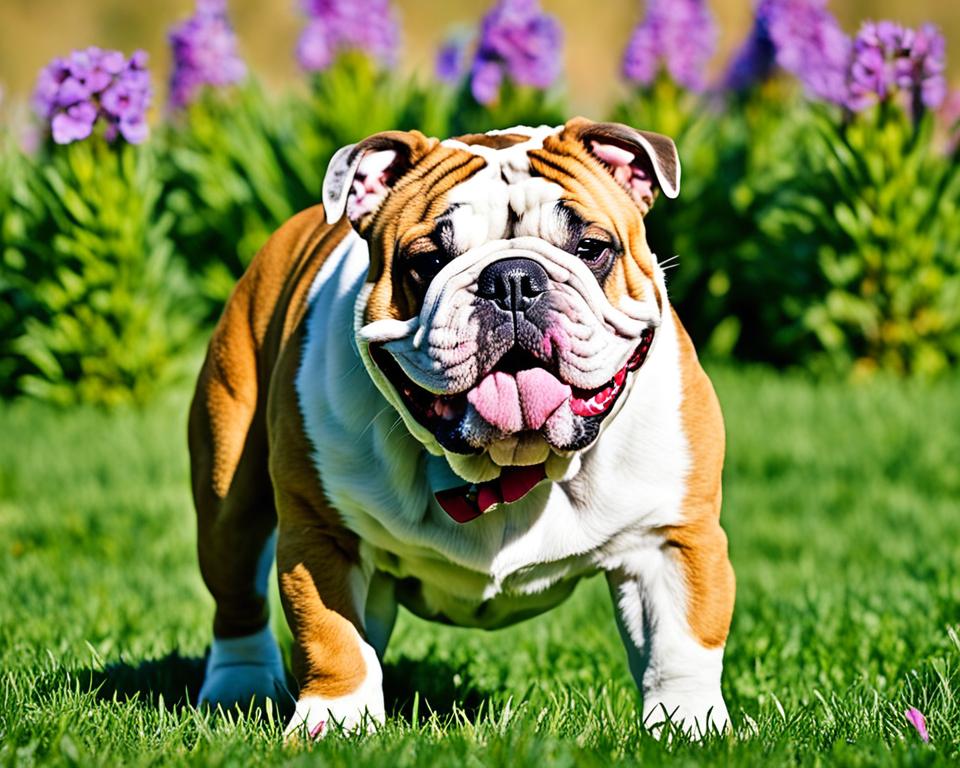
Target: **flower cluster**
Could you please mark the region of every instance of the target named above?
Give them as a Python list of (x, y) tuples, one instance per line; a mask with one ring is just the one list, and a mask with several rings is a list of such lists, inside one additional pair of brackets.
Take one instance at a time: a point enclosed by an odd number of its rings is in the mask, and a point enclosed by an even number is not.
[(851, 41), (826, 7), (826, 0), (761, 0), (757, 8), (754, 27), (746, 43), (735, 57), (726, 77), (726, 86), (740, 90), (766, 78), (775, 64), (797, 77), (811, 96), (831, 103), (844, 104), (847, 98), (847, 75), (851, 50)]
[(470, 86), (473, 97), (479, 104), (492, 104), (497, 100), (504, 76), (518, 84), (547, 89), (558, 78), (562, 64), (563, 33), (560, 25), (554, 17), (542, 12), (536, 0), (500, 0), (482, 19), (479, 42), (470, 72)]
[(173, 58), (173, 70), (170, 83), (170, 104), (175, 109), (182, 109), (194, 101), (203, 86), (223, 87), (242, 81), (246, 75), (246, 66), (237, 54), (237, 39), (227, 17), (226, 0), (198, 0), (195, 15), (170, 30), (169, 37)]
[(933, 25), (925, 25), (915, 30), (887, 21), (878, 23), (868, 22), (863, 24), (854, 41), (853, 59), (850, 69), (848, 105), (854, 111), (862, 110), (887, 99), (897, 92), (906, 94), (915, 108), (937, 109), (943, 102), (947, 92), (945, 76), (945, 39)]
[(73, 52), (68, 58), (56, 58), (40, 72), (33, 99), (34, 107), (38, 115), (50, 124), (53, 140), (60, 145), (88, 138), (99, 120), (105, 126), (104, 135), (111, 142), (119, 136), (131, 144), (138, 144), (146, 139), (148, 132), (146, 113), (152, 95), (146, 63), (148, 57), (144, 51), (136, 50), (128, 60), (120, 51), (91, 47)]
[(714, 20), (704, 0), (650, 0), (646, 17), (634, 30), (624, 55), (622, 69), (624, 76), (632, 82), (646, 86), (652, 84), (663, 66), (675, 82), (693, 91), (701, 91), (705, 86), (704, 70), (715, 50), (716, 30)]
[(437, 79), (444, 83), (451, 84), (456, 84), (465, 71), (466, 65), (466, 54), (469, 41), (462, 38), (450, 38), (442, 44), (436, 55), (434, 71)]
[(302, 0), (302, 7), (309, 21), (301, 36), (297, 48), (297, 57), (302, 70), (309, 72), (321, 71), (329, 67), (339, 53), (349, 50), (362, 51), (383, 65), (390, 65), (394, 63), (399, 42), (399, 24), (388, 0)]

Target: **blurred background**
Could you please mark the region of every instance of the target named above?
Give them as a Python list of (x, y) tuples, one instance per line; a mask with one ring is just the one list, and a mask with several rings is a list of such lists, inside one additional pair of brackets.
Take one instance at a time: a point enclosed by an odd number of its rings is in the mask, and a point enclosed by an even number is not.
[[(94, 44), (128, 50), (138, 47), (146, 48), (157, 71), (169, 71), (169, 52), (165, 37), (170, 24), (192, 11), (192, 0), (131, 3), (127, 0), (83, 0), (67, 3), (60, 0), (0, 0), (0, 80), (14, 97), (23, 97), (32, 88), (38, 70), (50, 59), (79, 45)], [(643, 4), (637, 0), (545, 0), (542, 8), (558, 17), (565, 29), (565, 72), (572, 109), (591, 114), (601, 110), (620, 90), (619, 61), (632, 29), (643, 15)], [(229, 5), (241, 42), (241, 52), (259, 76), (272, 85), (297, 80), (298, 70), (292, 51), (303, 22), (296, 0), (231, 0)], [(484, 0), (397, 0), (403, 36), (402, 67), (429, 74), (438, 45), (454, 26), (474, 27), (490, 4)], [(953, 0), (845, 0), (832, 3), (831, 9), (848, 33), (855, 32), (861, 20), (890, 18), (909, 26), (930, 20), (942, 28), (950, 51), (960, 46), (960, 2)], [(715, 71), (747, 34), (752, 20), (753, 3), (748, 0), (712, 0), (708, 4), (717, 18), (720, 34)], [(953, 82), (960, 76), (960, 56), (947, 57)]]

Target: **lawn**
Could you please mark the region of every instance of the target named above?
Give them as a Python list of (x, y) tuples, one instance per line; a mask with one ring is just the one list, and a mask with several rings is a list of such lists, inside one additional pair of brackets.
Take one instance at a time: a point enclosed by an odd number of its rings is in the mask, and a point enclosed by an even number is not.
[[(857, 386), (813, 383), (797, 376), (722, 368), (712, 371), (728, 421), (729, 444), (724, 513), (738, 579), (737, 610), (727, 652), (725, 692), (737, 735), (700, 745), (655, 743), (638, 729), (636, 693), (626, 667), (605, 588), (598, 578), (583, 583), (571, 599), (552, 613), (496, 633), (435, 626), (402, 613), (386, 662), (388, 707), (396, 714), (379, 733), (363, 738), (333, 738), (307, 748), (282, 745), (278, 719), (228, 721), (193, 710), (212, 609), (196, 569), (185, 441), (186, 388), (142, 412), (60, 411), (26, 401), (0, 407), (0, 764), (304, 764), (401, 766), (665, 764), (743, 763), (755, 765), (958, 764), (960, 751), (960, 377), (932, 385), (879, 381)], [(902, 714), (912, 704), (927, 715), (931, 741), (924, 745)]]

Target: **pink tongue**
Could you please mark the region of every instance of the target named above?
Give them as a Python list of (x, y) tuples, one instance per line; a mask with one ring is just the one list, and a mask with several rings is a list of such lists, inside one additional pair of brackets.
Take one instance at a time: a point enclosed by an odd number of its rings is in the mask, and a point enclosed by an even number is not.
[(515, 377), (508, 373), (498, 371), (487, 375), (467, 395), (468, 400), (485, 420), (505, 433), (514, 433), (522, 429), (537, 430), (561, 404), (571, 396), (571, 388), (543, 368), (535, 368), (517, 372)]
[(520, 431), (523, 425), (517, 383), (513, 376), (507, 373), (498, 371), (487, 375), (472, 389), (467, 394), (467, 398), (485, 420), (502, 431), (508, 433)]
[(517, 384), (525, 426), (532, 430), (540, 429), (544, 423), (557, 408), (571, 396), (572, 391), (569, 385), (563, 383), (543, 368), (534, 368), (527, 370), (519, 371), (516, 375)]

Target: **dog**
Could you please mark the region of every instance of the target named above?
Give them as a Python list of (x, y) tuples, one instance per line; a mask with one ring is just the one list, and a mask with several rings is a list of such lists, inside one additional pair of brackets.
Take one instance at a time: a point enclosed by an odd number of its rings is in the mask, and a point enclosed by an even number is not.
[(660, 193), (678, 196), (681, 165), (672, 139), (623, 125), (576, 118), (559, 127), (520, 127), (439, 141), (415, 131), (379, 133), (335, 153), (323, 181), (322, 203), (293, 217), (270, 238), (238, 283), (213, 333), (190, 410), (189, 437), (201, 574), (217, 605), (200, 702), (226, 707), (281, 696), (286, 673), (268, 622), (268, 577), (275, 557), (282, 603), (293, 638), (292, 667), (299, 693), (286, 736), (320, 738), (334, 728), (363, 729), (385, 718), (381, 662), (400, 603), (420, 616), (472, 627), (497, 628), (544, 611), (568, 597), (580, 577), (602, 571), (607, 579), (632, 674), (643, 695), (639, 718), (656, 734), (669, 722), (695, 736), (730, 727), (721, 687), (722, 658), (734, 604), (734, 579), (720, 518), (724, 430), (718, 400), (667, 294), (663, 272), (645, 238), (644, 219)]

